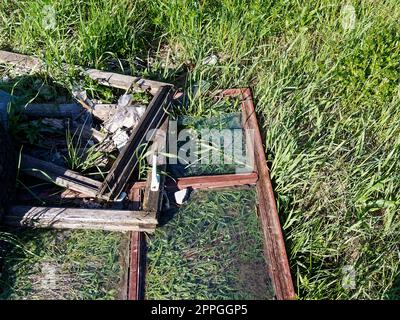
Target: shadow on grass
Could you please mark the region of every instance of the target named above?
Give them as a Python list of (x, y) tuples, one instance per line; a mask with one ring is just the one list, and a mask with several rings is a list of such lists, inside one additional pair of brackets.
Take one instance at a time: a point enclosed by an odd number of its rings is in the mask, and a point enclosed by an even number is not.
[[(37, 257), (35, 256), (35, 252), (33, 252), (24, 248), (24, 243), (30, 241), (34, 242), (36, 248), (42, 248), (46, 246), (51, 239), (47, 237), (47, 235), (52, 236), (49, 232), (45, 231), (29, 230), (17, 229), (3, 228), (0, 232), (3, 232), (8, 235), (7, 240), (0, 240), (0, 250), (1, 254), (0, 258), (0, 270), (1, 274), (0, 279), (0, 300), (6, 300), (18, 296), (17, 287), (16, 285), (19, 271), (21, 264), (25, 264), (27, 261), (31, 261), (32, 265), (36, 262)], [(30, 283), (24, 284), (25, 288), (30, 287)], [(25, 270), (26, 272), (33, 271), (33, 268), (29, 270)]]
[(389, 291), (386, 297), (386, 300), (400, 300), (400, 275), (399, 275), (394, 282), (394, 284), (392, 288)]

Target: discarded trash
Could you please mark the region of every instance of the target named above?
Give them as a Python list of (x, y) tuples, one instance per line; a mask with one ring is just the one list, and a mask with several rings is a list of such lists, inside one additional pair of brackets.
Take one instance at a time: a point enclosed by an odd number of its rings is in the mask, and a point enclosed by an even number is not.
[(111, 133), (115, 133), (119, 129), (125, 128), (128, 129), (134, 128), (139, 122), (141, 117), (145, 111), (145, 107), (138, 104), (132, 105), (132, 94), (124, 94), (119, 98), (117, 107), (113, 111), (112, 117), (105, 121), (104, 126), (107, 131)]
[(141, 105), (133, 105), (131, 106), (123, 106), (125, 107), (118, 106), (117, 110), (111, 119), (105, 123), (105, 129), (111, 133), (116, 132), (120, 128), (125, 128), (130, 129), (135, 127), (139, 122), (141, 118), (145, 111), (145, 107)]
[(178, 205), (182, 205), (187, 199), (188, 189), (183, 189), (176, 192), (175, 191), (174, 197), (175, 195), (175, 201)]
[(129, 139), (129, 137), (127, 133), (119, 128), (118, 128), (114, 135), (113, 134), (112, 139), (116, 147), (120, 150), (125, 146)]
[(152, 160), (152, 166), (151, 185), (151, 191), (158, 191), (159, 189), (160, 181), (160, 177), (158, 173), (157, 172), (157, 156), (158, 155), (154, 154)]
[(93, 116), (102, 121), (104, 121), (103, 122), (108, 120), (111, 119), (116, 112), (118, 108), (117, 105), (113, 104), (95, 104), (93, 109), (92, 112)]
[(216, 55), (212, 54), (213, 55), (208, 56), (203, 60), (202, 64), (205, 65), (211, 65), (209, 66), (216, 65), (218, 62), (218, 57)]

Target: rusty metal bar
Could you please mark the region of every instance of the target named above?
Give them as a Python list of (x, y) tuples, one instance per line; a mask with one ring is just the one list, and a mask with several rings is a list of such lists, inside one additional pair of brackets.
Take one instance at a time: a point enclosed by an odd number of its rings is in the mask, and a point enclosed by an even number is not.
[[(142, 271), (142, 264), (141, 257), (144, 243), (143, 236), (141, 232), (130, 232), (129, 257), (129, 261), (127, 285), (127, 300), (138, 300), (142, 299), (143, 288), (142, 287), (144, 274)], [(139, 210), (140, 206), (141, 199), (140, 190), (136, 189), (130, 193), (129, 198), (131, 202), (132, 209)]]
[[(174, 179), (176, 180), (169, 179), (165, 185), (165, 188), (168, 189), (180, 190), (188, 188), (193, 189), (204, 189), (225, 188), (246, 185), (256, 185), (258, 179), (258, 175), (255, 171), (250, 173), (236, 174), (229, 174), (209, 176), (186, 177)], [(134, 183), (131, 187), (131, 189), (143, 189), (146, 185), (146, 181), (140, 181)]]
[(141, 300), (142, 289), (141, 286), (141, 275), (142, 277), (141, 268), (141, 263), (142, 239), (142, 233), (138, 232), (132, 232), (130, 239), (130, 262), (129, 269), (128, 292), (128, 300)]

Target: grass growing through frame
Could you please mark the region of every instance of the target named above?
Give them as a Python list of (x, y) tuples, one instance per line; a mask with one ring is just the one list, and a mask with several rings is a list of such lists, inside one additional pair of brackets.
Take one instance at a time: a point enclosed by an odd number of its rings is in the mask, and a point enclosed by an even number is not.
[[(228, 101), (225, 105), (225, 113), (219, 113), (218, 116), (210, 117), (205, 115), (201, 116), (177, 116), (175, 121), (177, 121), (178, 132), (185, 130), (191, 138), (192, 143), (188, 143), (187, 138), (182, 136), (177, 144), (177, 149), (190, 150), (188, 154), (192, 154), (196, 160), (184, 159), (185, 153), (178, 155), (179, 160), (179, 164), (175, 165), (170, 165), (169, 168), (174, 177), (225, 174), (238, 172), (240, 168), (241, 172), (254, 170), (250, 166), (246, 167), (246, 143), (243, 137), (242, 116), (241, 112), (228, 113), (231, 109), (236, 111), (240, 110), (238, 107), (234, 108)], [(209, 101), (208, 106), (212, 106), (213, 110), (219, 105)], [(238, 148), (241, 143), (241, 149)]]
[[(181, 207), (165, 225), (157, 229), (155, 235), (148, 238), (148, 245), (146, 283), (146, 299), (270, 299), (273, 295), (266, 273), (263, 251), (263, 242), (255, 208), (255, 190), (241, 190), (239, 191), (198, 191), (193, 194), (188, 202)], [(164, 212), (164, 219), (171, 213)]]
[(75, 299), (79, 300), (86, 299), (116, 299), (119, 293), (120, 279), (123, 271), (121, 265), (121, 250), (125, 249), (120, 244), (127, 244), (126, 235), (119, 233), (96, 231), (21, 231), (0, 239), (3, 256), (1, 260), (3, 269), (0, 279), (0, 299)]
[[(259, 122), (263, 130), (281, 220), (284, 230), (291, 269), (299, 297), (304, 299), (399, 298), (399, 230), (400, 158), (399, 58), (400, 10), (397, 0), (370, 1), (362, 0), (348, 2), (329, 0), (303, 1), (251, 1), (221, 0), (211, 1), (167, 0), (137, 1), (127, 7), (125, 1), (110, 0), (92, 1), (43, 1), (5, 0), (0, 3), (0, 47), (43, 57), (55, 70), (61, 61), (108, 68), (112, 58), (126, 59), (135, 74), (134, 56), (139, 55), (144, 59), (149, 56), (158, 63), (145, 64), (145, 72), (154, 78), (175, 79), (175, 69), (183, 67), (188, 70), (187, 84), (206, 81), (212, 89), (253, 86)], [(54, 5), (57, 15), (55, 29), (43, 29), (41, 9), (44, 4)], [(355, 7), (356, 21), (354, 29), (345, 30), (341, 22), (341, 9), (345, 3)], [(342, 285), (343, 276), (342, 269), (350, 266), (355, 269), (355, 287), (346, 289)], [(203, 59), (211, 54), (218, 55), (218, 64), (204, 66)], [(208, 113), (204, 105), (199, 104), (189, 112), (197, 115)], [(109, 14), (115, 8), (116, 15)]]

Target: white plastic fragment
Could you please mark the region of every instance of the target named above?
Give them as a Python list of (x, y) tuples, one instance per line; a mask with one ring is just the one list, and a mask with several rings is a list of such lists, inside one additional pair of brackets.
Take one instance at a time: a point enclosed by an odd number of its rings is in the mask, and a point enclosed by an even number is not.
[(181, 205), (185, 202), (188, 191), (188, 189), (183, 189), (174, 193), (175, 198), (175, 202), (179, 205)]
[(114, 134), (112, 137), (112, 139), (116, 147), (120, 150), (125, 146), (129, 139), (129, 138), (128, 134), (124, 131), (120, 129), (118, 129)]
[(218, 57), (216, 55), (212, 54), (213, 55), (208, 56), (204, 59), (203, 60), (202, 64), (205, 65), (211, 65), (209, 66), (216, 65), (218, 62)]
[(157, 172), (157, 155), (155, 154), (153, 154), (152, 163), (152, 167), (151, 184), (151, 188), (150, 186), (151, 191), (158, 191), (159, 189), (160, 181), (160, 177), (158, 173)]
[(118, 104), (117, 109), (112, 118), (105, 123), (105, 129), (112, 133), (116, 132), (120, 128), (124, 127), (128, 129), (133, 128), (138, 124), (145, 111), (145, 106), (141, 105), (131, 105), (127, 106)]

